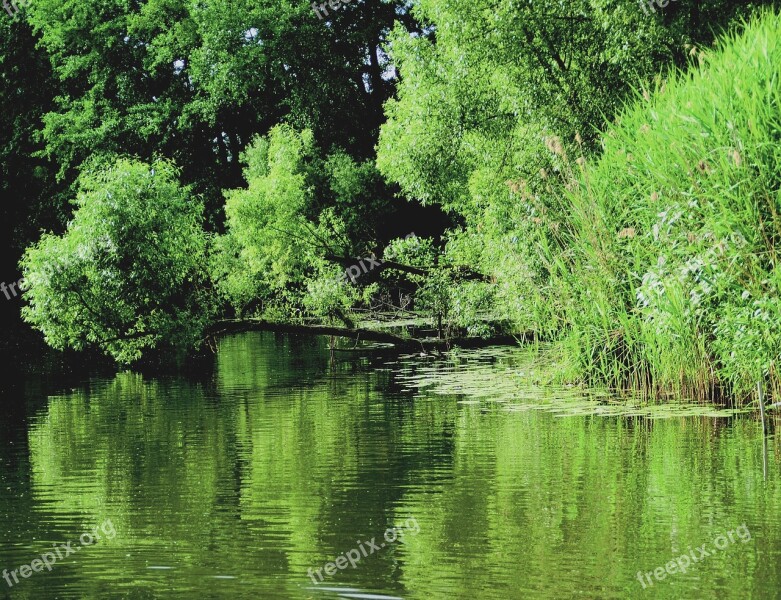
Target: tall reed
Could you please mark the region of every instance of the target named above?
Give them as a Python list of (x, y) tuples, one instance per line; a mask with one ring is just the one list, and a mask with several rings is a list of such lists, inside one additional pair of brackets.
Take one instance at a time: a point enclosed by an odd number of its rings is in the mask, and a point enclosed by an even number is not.
[(583, 157), (572, 161), (560, 140), (551, 137), (547, 147), (559, 162), (559, 182), (551, 197), (538, 241), (540, 258), (549, 271), (548, 295), (560, 309), (566, 345), (584, 378), (638, 388), (652, 394), (677, 394), (705, 398), (726, 390), (746, 399), (759, 381), (776, 397), (781, 389), (778, 367), (781, 356), (781, 272), (776, 248), (781, 229), (781, 16), (767, 10), (743, 25), (740, 34), (727, 35), (713, 51), (693, 50), (694, 68), (656, 81), (655, 90), (638, 92), (636, 101), (625, 109), (603, 138), (603, 152), (593, 165)]

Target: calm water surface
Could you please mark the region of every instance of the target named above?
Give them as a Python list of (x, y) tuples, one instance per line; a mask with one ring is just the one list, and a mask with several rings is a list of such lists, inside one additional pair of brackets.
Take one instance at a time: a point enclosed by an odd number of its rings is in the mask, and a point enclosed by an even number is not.
[[(213, 366), (194, 375), (156, 376), (128, 373), (90, 377), (24, 375), (2, 392), (0, 418), (0, 569), (15, 570), (68, 541), (79, 550), (11, 586), (0, 577), (0, 598), (27, 599), (153, 598), (274, 599), (387, 598), (542, 599), (591, 598), (780, 598), (781, 590), (781, 451), (774, 435), (763, 450), (760, 422), (752, 415), (655, 418), (589, 414), (586, 391), (535, 385), (523, 350), (463, 353), (455, 360), (338, 353), (333, 364), (321, 340), (264, 334), (245, 334), (224, 339)], [(682, 555), (699, 557), (686, 569), (642, 586), (637, 572), (652, 572)], [(110, 522), (100, 541), (81, 546), (80, 536)]]

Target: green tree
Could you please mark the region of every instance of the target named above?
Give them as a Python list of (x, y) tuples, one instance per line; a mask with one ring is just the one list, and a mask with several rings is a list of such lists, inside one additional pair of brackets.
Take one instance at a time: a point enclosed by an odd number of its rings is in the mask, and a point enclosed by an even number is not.
[(164, 347), (190, 349), (198, 346), (213, 314), (206, 269), (207, 238), (202, 229), (202, 204), (177, 182), (178, 172), (169, 162), (157, 161), (151, 165), (123, 159), (108, 169), (86, 172), (80, 179), (80, 190), (73, 219), (62, 236), (46, 234), (24, 254), (22, 265), (28, 289), (24, 296), (30, 303), (23, 311), (24, 319), (42, 332), (49, 344), (58, 349), (98, 348), (124, 364), (139, 359), (146, 349)]
[(568, 0), (552, 4), (511, 0), (418, 0), (414, 14), (433, 34), (427, 37), (411, 36), (399, 29), (391, 38), (391, 56), (401, 78), (397, 96), (386, 104), (388, 121), (381, 127), (377, 165), (388, 180), (399, 185), (403, 193), (428, 205), (439, 205), (458, 217), (462, 225), (450, 233), (446, 252), (460, 265), (466, 257), (477, 270), (497, 277), (496, 295), (503, 316), (511, 319), (519, 330), (554, 330), (561, 324), (545, 292), (551, 267), (540, 258), (535, 231), (560, 192), (551, 185), (552, 178), (563, 172), (563, 158), (577, 159), (599, 153), (599, 134), (636, 89), (649, 89), (663, 80), (659, 74), (674, 65), (686, 65), (695, 46), (710, 43), (715, 32), (729, 24), (740, 6), (719, 0), (704, 8), (698, 0), (681, 0), (647, 14), (636, 0)]
[(316, 242), (316, 233), (306, 215), (312, 209), (313, 191), (307, 180), (304, 162), (312, 159), (315, 151), (312, 132), (299, 133), (287, 126), (273, 128), (267, 138), (257, 138), (244, 154), (247, 188), (229, 191), (226, 196), (227, 235), (218, 243), (224, 258), (216, 260), (217, 276), (223, 290), (239, 310), (256, 299), (269, 299), (273, 295), (280, 296), (301, 286), (311, 250), (311, 244)]
[(272, 127), (286, 120), (298, 129), (312, 129), (319, 146), (330, 152), (330, 145), (338, 145), (360, 161), (373, 157), (384, 101), (392, 95), (395, 86), (382, 47), (397, 18), (415, 28), (404, 2), (369, 2), (346, 7), (327, 22), (319, 20), (308, 3), (238, 1), (229, 4), (193, 2), (188, 0), (151, 0), (141, 3), (97, 0), (35, 0), (26, 13), (63, 88), (55, 107), (44, 116), (43, 134), (47, 154), (59, 164), (61, 178), (73, 183), (83, 161), (97, 154), (131, 155), (147, 161), (160, 154), (180, 165), (184, 182), (205, 198), (210, 227), (220, 229), (222, 190), (240, 186), (242, 176), (239, 157), (255, 135), (266, 135)]
[(341, 277), (344, 267), (339, 261), (375, 251), (382, 219), (392, 211), (382, 191), (382, 183), (372, 161), (358, 162), (340, 149), (324, 157), (315, 144), (313, 133), (309, 130), (298, 132), (287, 124), (273, 127), (268, 136), (257, 138), (243, 155), (247, 187), (229, 191), (226, 195), (227, 234), (217, 240), (218, 251), (212, 263), (214, 276), (219, 288), (238, 312), (243, 313), (271, 305), (282, 308), (286, 318), (305, 309), (318, 316), (343, 318), (345, 311), (361, 296)]

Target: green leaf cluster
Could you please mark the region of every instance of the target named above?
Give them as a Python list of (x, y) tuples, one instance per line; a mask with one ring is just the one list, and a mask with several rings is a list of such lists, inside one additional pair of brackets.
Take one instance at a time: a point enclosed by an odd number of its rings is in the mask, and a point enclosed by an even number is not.
[(203, 206), (178, 180), (178, 172), (169, 162), (159, 161), (149, 164), (123, 159), (108, 169), (85, 173), (81, 178), (74, 216), (63, 235), (46, 234), (24, 254), (22, 266), (28, 289), (25, 296), (29, 304), (22, 313), (26, 321), (42, 331), (49, 345), (61, 349), (99, 348), (124, 364), (138, 360), (146, 349), (164, 347), (190, 349), (198, 346), (214, 313), (214, 304), (206, 268), (207, 237), (202, 228)]

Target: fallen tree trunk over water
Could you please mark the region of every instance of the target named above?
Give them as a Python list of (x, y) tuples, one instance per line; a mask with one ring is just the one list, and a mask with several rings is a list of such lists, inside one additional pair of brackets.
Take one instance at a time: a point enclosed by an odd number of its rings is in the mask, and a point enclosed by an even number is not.
[(209, 335), (213, 337), (221, 335), (251, 331), (270, 331), (297, 334), (322, 335), (352, 339), (356, 344), (361, 341), (392, 344), (396, 348), (404, 350), (420, 350), (424, 351), (447, 350), (455, 346), (463, 348), (477, 348), (498, 345), (516, 345), (531, 339), (531, 334), (514, 335), (498, 335), (487, 338), (468, 337), (444, 339), (403, 337), (389, 332), (363, 328), (351, 328), (335, 326), (279, 323), (256, 319), (220, 320), (210, 328)]

